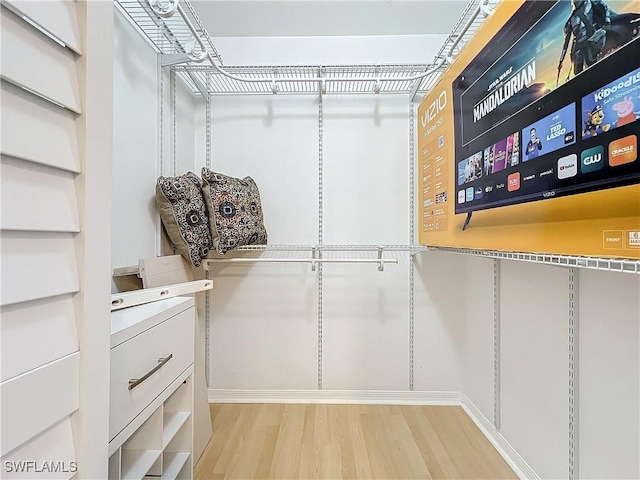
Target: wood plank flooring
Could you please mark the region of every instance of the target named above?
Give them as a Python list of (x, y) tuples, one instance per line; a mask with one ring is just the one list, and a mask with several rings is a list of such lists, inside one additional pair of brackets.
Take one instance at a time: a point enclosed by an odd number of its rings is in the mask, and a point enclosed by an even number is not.
[(516, 479), (516, 475), (460, 407), (352, 405), (244, 404), (211, 404), (210, 408), (214, 434), (193, 472), (195, 479), (453, 479)]

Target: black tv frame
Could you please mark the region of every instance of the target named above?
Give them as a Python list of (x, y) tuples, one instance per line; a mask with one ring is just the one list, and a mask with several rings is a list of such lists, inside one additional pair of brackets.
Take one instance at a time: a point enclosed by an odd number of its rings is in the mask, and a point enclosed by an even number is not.
[[(582, 151), (601, 144), (606, 149), (610, 142), (631, 135), (636, 135), (640, 143), (640, 120), (582, 140), (583, 117), (581, 107), (583, 97), (640, 67), (640, 38), (636, 38), (628, 44), (549, 93), (538, 99), (510, 118), (463, 146), (461, 135), (461, 94), (466, 86), (463, 72), (453, 83), (455, 150), (455, 157), (453, 161), (455, 189), (456, 194), (462, 188), (484, 188), (487, 183), (506, 183), (509, 174), (521, 171), (521, 176), (536, 175), (552, 167), (555, 173), (543, 179), (539, 177), (517, 192), (509, 192), (504, 187), (500, 195), (487, 195), (488, 201), (458, 204), (457, 195), (452, 196), (456, 214), (468, 213), (462, 229), (468, 228), (473, 211), (484, 210), (640, 183), (640, 158), (629, 164), (613, 167), (606, 166), (597, 173), (579, 174), (571, 178), (559, 180), (555, 171), (558, 159), (570, 154), (576, 154), (579, 160)], [(546, 154), (541, 153), (539, 159), (523, 162), (526, 139), (520, 135), (520, 161), (518, 165), (458, 186), (458, 163), (516, 132), (522, 132), (526, 127), (572, 103), (576, 104), (575, 113), (575, 143)]]

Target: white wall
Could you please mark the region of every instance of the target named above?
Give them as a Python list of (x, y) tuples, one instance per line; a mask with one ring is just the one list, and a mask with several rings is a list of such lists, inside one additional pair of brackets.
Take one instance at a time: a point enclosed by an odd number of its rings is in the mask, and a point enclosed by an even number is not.
[[(181, 175), (189, 171), (194, 171), (199, 159), (196, 159), (195, 131), (196, 127), (196, 115), (204, 101), (192, 93), (180, 79), (176, 77), (176, 92), (175, 105), (171, 96), (169, 71), (164, 71), (165, 110), (166, 108), (165, 121), (165, 146), (170, 148), (163, 153), (164, 161), (163, 175), (167, 176), (174, 175)], [(175, 106), (175, 122), (173, 115)], [(175, 150), (173, 145), (175, 140)]]
[[(199, 102), (179, 79), (176, 83), (175, 104), (171, 93), (169, 72), (165, 70), (163, 81), (163, 126), (162, 147), (160, 143), (160, 86), (158, 56), (139, 34), (116, 9), (114, 15), (114, 128), (112, 236), (112, 264), (114, 268), (135, 265), (139, 259), (161, 255), (160, 229), (155, 200), (155, 185), (158, 176), (180, 175), (195, 168), (195, 116)], [(112, 283), (112, 290), (116, 291), (118, 287)]]
[[(235, 267), (218, 264), (212, 271), (215, 287), (212, 293), (212, 330), (210, 347), (211, 389), (315, 389), (317, 365), (316, 277), (308, 265), (283, 265), (271, 264)], [(275, 244), (315, 244), (318, 238), (317, 193), (318, 161), (318, 113), (317, 100), (312, 98), (254, 97), (250, 98), (214, 98), (212, 102), (212, 170), (234, 176), (254, 178), (260, 190), (269, 242)], [(205, 166), (202, 158), (199, 166)]]
[[(397, 391), (408, 390), (409, 369), (408, 364), (409, 357), (407, 258), (407, 253), (389, 252), (386, 256), (399, 258), (399, 264), (386, 266), (384, 272), (379, 272), (375, 264), (357, 265), (326, 264), (324, 270), (324, 320), (323, 388), (330, 390), (386, 390)], [(351, 252), (331, 253), (324, 256), (341, 258), (366, 257)]]
[(640, 478), (640, 345), (640, 277), (633, 275), (586, 271), (580, 271), (579, 301), (580, 305), (579, 344), (580, 365), (579, 378), (580, 400), (579, 406), (580, 420), (580, 478)]
[(361, 64), (421, 64), (431, 62), (448, 35), (436, 34), (418, 35), (351, 36), (291, 37), (216, 37), (214, 42), (226, 65), (328, 65)]
[(414, 388), (418, 391), (462, 391), (462, 370), (460, 334), (465, 315), (465, 304), (463, 300), (466, 289), (466, 284), (464, 272), (464, 257), (442, 252), (419, 253), (416, 257), (415, 290), (414, 295), (415, 310), (414, 355)]
[(567, 315), (568, 307), (567, 269), (536, 265), (531, 265), (515, 262), (502, 262), (500, 290), (501, 310), (501, 409), (502, 433), (542, 478), (561, 478), (567, 473), (568, 429), (568, 333)]
[[(258, 265), (251, 267), (216, 266), (212, 274), (216, 285), (213, 292), (210, 389), (316, 389), (318, 364), (317, 275), (307, 266)], [(324, 98), (323, 149), (323, 230), (324, 244), (408, 244), (408, 103), (405, 97)], [(265, 97), (214, 98), (212, 102), (212, 169), (236, 176), (252, 175), (260, 186), (269, 238), (271, 244), (317, 244), (318, 238), (318, 102), (317, 98)], [(399, 259), (399, 265), (387, 265), (382, 273), (373, 265), (325, 265), (323, 270), (322, 377), (324, 390), (409, 390), (408, 257), (407, 252), (389, 252), (384, 255)], [(452, 345), (454, 336), (439, 316), (434, 327), (426, 326), (426, 336), (416, 341), (431, 353), (428, 362), (439, 355), (447, 359), (437, 367), (431, 365), (425, 385), (429, 389), (460, 390), (460, 371)], [(376, 253), (328, 252), (325, 257), (346, 258), (356, 256), (372, 258)], [(204, 143), (204, 121), (197, 116), (200, 142)], [(432, 301), (419, 297), (417, 303)]]
[[(464, 296), (457, 297), (457, 300), (463, 299), (464, 317), (461, 338), (461, 352), (460, 359), (463, 370), (463, 392), (469, 398), (485, 417), (491, 421), (495, 421), (494, 408), (494, 354), (493, 350), (494, 340), (494, 260), (468, 256), (460, 256), (460, 261), (463, 265), (458, 271), (458, 282), (464, 282)], [(450, 270), (446, 266), (443, 270)]]
[[(318, 242), (318, 184), (318, 115), (317, 98), (273, 97), (236, 97), (212, 98), (212, 170), (238, 177), (250, 176), (256, 181), (261, 193), (266, 226), (268, 230), (270, 244), (312, 244)], [(200, 167), (204, 166), (204, 158), (198, 158)]]
[(409, 104), (404, 96), (328, 97), (324, 98), (324, 155), (325, 207), (324, 230), (326, 244), (408, 244), (408, 234), (408, 148)]
[(156, 255), (156, 221), (154, 187), (158, 161), (158, 115), (157, 56), (151, 48), (116, 9), (114, 16), (114, 126), (112, 218), (112, 263), (114, 267), (137, 265), (138, 259)]
[[(366, 245), (375, 244), (395, 245), (408, 243), (408, 105), (406, 98), (390, 97), (359, 97), (344, 98), (327, 96), (324, 100), (324, 243), (329, 245), (346, 244)], [(324, 326), (323, 387), (332, 390), (406, 390), (408, 386), (408, 256), (394, 252), (387, 255), (399, 258), (399, 265), (388, 265), (382, 273), (373, 265), (349, 265), (329, 264), (324, 267)], [(354, 252), (326, 254), (326, 257), (353, 258)]]
[[(569, 465), (569, 388), (568, 375), (569, 353), (568, 320), (569, 282), (568, 269), (500, 260), (500, 388), (501, 434), (533, 470), (542, 478), (567, 478)], [(576, 393), (578, 430), (578, 470), (580, 478), (638, 478), (640, 474), (639, 450), (640, 440), (640, 337), (640, 279), (636, 275), (580, 270), (576, 273), (578, 285), (578, 389)], [(466, 310), (462, 335), (463, 392), (490, 422), (494, 421), (493, 373), (493, 260), (464, 256), (466, 284)], [(451, 262), (448, 269), (458, 268)]]

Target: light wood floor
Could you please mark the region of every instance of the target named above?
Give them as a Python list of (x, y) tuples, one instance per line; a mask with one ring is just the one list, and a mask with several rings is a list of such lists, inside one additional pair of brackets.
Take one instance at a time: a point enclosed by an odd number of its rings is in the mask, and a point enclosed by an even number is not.
[(351, 405), (211, 404), (211, 411), (214, 434), (194, 471), (195, 480), (216, 479), (421, 479), (439, 478), (462, 479), (487, 479), (518, 478), (460, 407)]

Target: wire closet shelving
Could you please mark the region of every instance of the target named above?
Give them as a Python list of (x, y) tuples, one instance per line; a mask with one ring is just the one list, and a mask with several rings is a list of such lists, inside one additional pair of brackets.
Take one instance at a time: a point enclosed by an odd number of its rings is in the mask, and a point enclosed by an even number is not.
[[(471, 39), (487, 17), (501, 0), (470, 0), (431, 63), (415, 64), (378, 65), (236, 66), (225, 65), (209, 34), (198, 17), (189, 0), (115, 0), (116, 5), (162, 57), (162, 66), (171, 68), (176, 77), (181, 79), (195, 95), (208, 99), (212, 96), (235, 95), (264, 95), (397, 94), (408, 95), (413, 110), (416, 96), (429, 92), (456, 56)], [(416, 245), (406, 245), (393, 248), (385, 247), (387, 251), (409, 251), (412, 255), (426, 251), (438, 250), (501, 259), (538, 263), (570, 268), (579, 268), (640, 274), (640, 260), (586, 257), (524, 252), (503, 252), (457, 248), (427, 247)], [(308, 251), (315, 255), (320, 252), (330, 250), (329, 246), (279, 246), (240, 247), (239, 251)], [(311, 264), (314, 270), (323, 260), (318, 256), (299, 260)], [(342, 246), (341, 251), (370, 251), (365, 246)], [(116, 273), (122, 275), (134, 273), (135, 267), (127, 267)], [(384, 266), (374, 258), (369, 263), (377, 263), (380, 271)], [(205, 263), (208, 270), (217, 259), (213, 259)], [(413, 236), (415, 220), (411, 214), (411, 231)], [(378, 251), (381, 246), (371, 246)], [(413, 143), (413, 130), (410, 134)]]
[(165, 66), (173, 65), (177, 76), (197, 95), (272, 94), (314, 95), (319, 93), (326, 94), (410, 94), (412, 99), (417, 94), (428, 92), (456, 55), (467, 43), (500, 0), (473, 0), (469, 2), (432, 62), (421, 64), (372, 65), (246, 66), (226, 66), (208, 34), (188, 0), (116, 0), (119, 9), (126, 14), (157, 52), (167, 57), (162, 61)]

